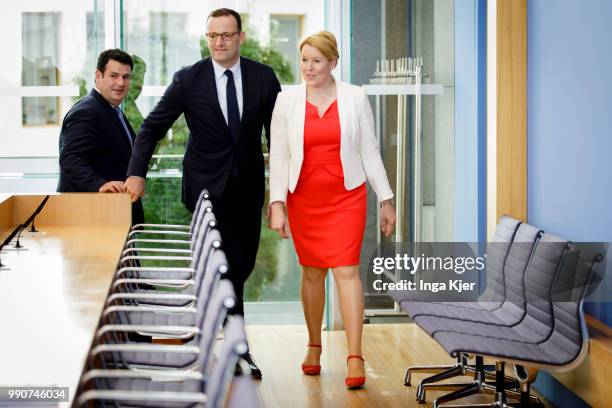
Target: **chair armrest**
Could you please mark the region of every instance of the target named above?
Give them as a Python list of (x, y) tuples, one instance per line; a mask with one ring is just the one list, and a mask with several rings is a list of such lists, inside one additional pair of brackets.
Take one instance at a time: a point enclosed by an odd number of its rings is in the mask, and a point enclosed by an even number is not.
[(128, 238), (132, 238), (137, 236), (140, 235), (171, 235), (187, 237), (191, 237), (191, 233), (186, 231), (173, 231), (153, 230), (139, 230), (135, 231), (131, 231), (128, 235)]
[(121, 279), (117, 279), (113, 284), (112, 288), (117, 288), (122, 285), (133, 283), (134, 284), (147, 284), (153, 286), (169, 288), (175, 288), (179, 289), (194, 285), (196, 281), (192, 280), (168, 279), (158, 279), (125, 278)]
[(145, 267), (130, 266), (126, 267), (121, 267), (116, 273), (118, 278), (123, 275), (127, 272), (186, 272), (195, 273), (195, 269), (190, 267)]
[(81, 394), (77, 402), (78, 406), (83, 406), (92, 400), (114, 400), (137, 401), (170, 402), (201, 403), (206, 403), (207, 399), (206, 395), (201, 393), (183, 392), (180, 393), (164, 391), (131, 391), (109, 390), (89, 390)]
[(108, 297), (106, 305), (111, 305), (113, 301), (125, 299), (126, 300), (132, 299), (133, 300), (181, 300), (191, 302), (195, 302), (197, 298), (195, 295), (180, 294), (168, 293), (161, 293), (157, 294), (149, 293), (113, 293)]
[(126, 256), (133, 252), (140, 253), (152, 252), (153, 253), (164, 253), (185, 254), (189, 255), (193, 253), (191, 249), (185, 249), (163, 248), (141, 247), (131, 247), (125, 249), (122, 254), (122, 256)]
[(131, 231), (137, 230), (140, 228), (171, 228), (176, 229), (189, 230), (191, 226), (187, 224), (150, 224), (144, 223), (142, 224), (137, 224), (133, 226), (132, 225)]
[(186, 313), (196, 314), (197, 310), (193, 307), (177, 307), (167, 306), (163, 307), (151, 306), (144, 306), (122, 305), (120, 306), (115, 305), (109, 306), (103, 311), (102, 317), (103, 319), (114, 313), (127, 312), (141, 312), (145, 313), (168, 314), (181, 314)]
[(101, 327), (96, 333), (96, 340), (99, 341), (105, 334), (113, 332), (124, 332), (147, 333), (151, 333), (151, 335), (168, 336), (172, 336), (172, 338), (187, 338), (192, 337), (201, 331), (196, 327), (178, 326), (166, 326), (144, 325), (109, 324)]
[(136, 379), (141, 378), (155, 380), (173, 381), (190, 380), (202, 380), (203, 376), (200, 372), (191, 370), (155, 369), (91, 369), (83, 374), (80, 381), (81, 384), (85, 384), (91, 380), (101, 378), (131, 378)]
[(191, 246), (193, 241), (189, 240), (165, 239), (152, 239), (138, 238), (134, 238), (129, 240), (126, 242), (126, 247), (130, 246), (135, 243), (150, 243), (171, 244), (185, 244)]
[(127, 261), (134, 260), (164, 260), (177, 261), (181, 261), (192, 262), (192, 256), (138, 256), (128, 255), (130, 256), (125, 256), (121, 258), (120, 262), (123, 263)]
[(196, 346), (186, 345), (178, 345), (156, 344), (145, 343), (139, 344), (108, 344), (100, 344), (96, 346), (91, 350), (90, 355), (92, 357), (96, 357), (100, 354), (104, 353), (121, 352), (135, 352), (158, 353), (167, 353), (180, 354), (185, 353), (196, 354), (200, 354), (200, 348)]

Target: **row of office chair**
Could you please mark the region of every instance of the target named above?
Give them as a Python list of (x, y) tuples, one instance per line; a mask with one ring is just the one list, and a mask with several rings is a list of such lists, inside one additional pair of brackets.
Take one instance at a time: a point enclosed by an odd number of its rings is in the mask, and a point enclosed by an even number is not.
[[(238, 386), (241, 402), (229, 402), (230, 406), (258, 407), (257, 398), (253, 385), (246, 377), (231, 382), (240, 355), (248, 350), (242, 317), (226, 314), (236, 303), (234, 289), (230, 281), (222, 278), (229, 268), (225, 255), (221, 248), (221, 239), (207, 191), (202, 191), (190, 225), (140, 224), (130, 230), (89, 355), (87, 365), (81, 377), (75, 406), (128, 407), (225, 407), (229, 385)], [(142, 266), (148, 262), (155, 262), (156, 266)], [(219, 347), (218, 338), (222, 333), (223, 338)]]
[[(405, 385), (411, 385), (412, 374), (428, 372), (436, 374), (422, 380), (417, 389), (416, 400), (425, 403), (427, 390), (447, 390), (452, 392), (435, 399), (434, 407), (471, 395), (482, 393), (495, 395), (495, 399), (489, 404), (451, 405), (456, 406), (542, 406), (541, 402), (530, 393), (530, 387), (540, 369), (566, 371), (578, 366), (588, 351), (588, 334), (582, 310), (582, 301), (592, 285), (593, 271), (602, 258), (598, 248), (579, 248), (570, 242), (510, 217), (501, 217), (488, 251), (485, 292), (475, 302), (426, 302), (413, 300), (405, 292), (395, 291), (390, 294), (415, 323), (437, 341), (456, 360), (456, 364), (449, 366), (424, 366), (408, 368), (404, 381)], [(473, 373), (473, 381), (441, 384), (441, 380)], [(505, 364), (513, 364), (515, 377), (505, 376)], [(486, 356), (496, 361), (494, 367), (483, 364)], [(507, 397), (518, 399), (517, 403), (508, 403)], [(475, 364), (468, 364), (470, 355), (475, 357)]]

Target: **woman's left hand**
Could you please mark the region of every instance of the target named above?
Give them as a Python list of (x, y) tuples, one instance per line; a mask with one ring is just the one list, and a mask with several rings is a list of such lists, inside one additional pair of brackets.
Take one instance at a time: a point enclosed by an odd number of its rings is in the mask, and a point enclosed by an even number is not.
[(396, 223), (396, 212), (393, 204), (389, 203), (384, 203), (381, 208), (380, 215), (380, 221), (381, 231), (384, 233), (385, 237), (389, 237), (392, 233)]

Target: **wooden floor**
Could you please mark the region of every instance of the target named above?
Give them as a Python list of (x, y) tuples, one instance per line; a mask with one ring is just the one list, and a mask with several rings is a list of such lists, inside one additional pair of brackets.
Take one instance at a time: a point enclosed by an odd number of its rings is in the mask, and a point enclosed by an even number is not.
[[(351, 391), (345, 389), (344, 382), (346, 371), (345, 359), (347, 354), (344, 331), (324, 332), (321, 376), (304, 376), (300, 369), (307, 342), (307, 334), (304, 326), (248, 326), (247, 331), (251, 350), (263, 373), (263, 379), (258, 385), (259, 394), (264, 407), (417, 407), (430, 406), (435, 398), (445, 392), (432, 392), (428, 394), (427, 405), (418, 404), (415, 400), (416, 386), (409, 387), (403, 386), (403, 378), (406, 367), (413, 365), (446, 364), (454, 362), (436, 343), (414, 324), (372, 324), (364, 326), (363, 350), (366, 361), (366, 385), (364, 389)], [(492, 396), (479, 396), (459, 401), (487, 403), (492, 401)], [(424, 375), (417, 375), (412, 382), (417, 384)], [(456, 379), (469, 381), (471, 377), (460, 377)]]

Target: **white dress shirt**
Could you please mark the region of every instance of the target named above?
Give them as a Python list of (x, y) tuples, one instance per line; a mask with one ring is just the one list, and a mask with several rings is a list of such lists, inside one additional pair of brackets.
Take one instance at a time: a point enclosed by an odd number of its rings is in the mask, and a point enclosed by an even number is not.
[[(118, 107), (119, 105), (116, 106), (111, 103), (107, 101), (112, 108), (114, 109)], [(101, 95), (102, 95), (100, 91), (99, 91), (95, 85), (94, 85), (93, 89)]]
[(230, 68), (226, 68), (217, 63), (211, 58), (214, 70), (218, 98), (219, 104), (227, 125), (228, 119), (227, 101), (226, 88), (228, 79), (224, 72), (229, 69), (233, 74), (235, 84), (240, 117), (242, 117), (243, 107), (243, 93), (241, 72), (240, 63), (240, 59), (232, 66)]

